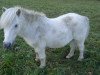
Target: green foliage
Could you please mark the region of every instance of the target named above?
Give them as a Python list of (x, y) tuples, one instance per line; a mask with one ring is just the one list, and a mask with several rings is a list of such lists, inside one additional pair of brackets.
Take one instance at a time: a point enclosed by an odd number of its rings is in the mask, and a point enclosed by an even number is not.
[[(79, 52), (77, 50), (74, 56), (70, 59), (65, 59), (65, 57), (68, 53), (70, 48), (69, 48), (68, 44), (66, 47), (58, 49), (48, 49), (46, 50), (47, 58), (47, 66), (43, 69), (39, 69), (38, 66), (40, 64), (34, 61), (35, 57), (35, 54), (34, 49), (27, 45), (22, 39), (18, 37), (16, 41), (17, 42), (13, 48), (9, 50), (5, 50), (2, 45), (3, 37), (3, 32), (1, 29), (0, 34), (0, 75), (100, 75), (100, 37), (100, 0), (0, 0), (0, 9), (3, 7), (4, 6), (9, 8), (10, 7), (14, 6), (19, 5), (25, 8), (31, 9), (44, 12), (48, 17), (56, 17), (63, 14), (70, 12), (75, 12), (89, 17), (90, 21), (90, 32), (89, 36), (86, 41), (85, 45), (86, 45), (85, 58), (82, 62), (77, 61), (78, 56)], [(1, 9), (0, 12), (0, 14), (2, 14)]]

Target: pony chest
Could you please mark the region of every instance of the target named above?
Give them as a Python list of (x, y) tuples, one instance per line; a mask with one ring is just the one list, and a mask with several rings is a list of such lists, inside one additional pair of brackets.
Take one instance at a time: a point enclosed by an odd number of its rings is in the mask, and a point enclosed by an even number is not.
[(37, 33), (30, 32), (28, 33), (20, 36), (25, 40), (25, 41), (27, 44), (33, 47), (33, 45), (37, 43), (39, 39), (39, 34)]
[(37, 43), (39, 39), (38, 40), (38, 36), (37, 38), (35, 37), (24, 37), (24, 39), (27, 43), (29, 45), (32, 47)]

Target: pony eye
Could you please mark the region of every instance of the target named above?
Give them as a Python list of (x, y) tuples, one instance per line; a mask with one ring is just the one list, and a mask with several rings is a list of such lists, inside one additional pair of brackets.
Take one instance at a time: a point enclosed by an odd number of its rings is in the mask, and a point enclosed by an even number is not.
[(15, 27), (16, 28), (19, 26), (16, 24)]

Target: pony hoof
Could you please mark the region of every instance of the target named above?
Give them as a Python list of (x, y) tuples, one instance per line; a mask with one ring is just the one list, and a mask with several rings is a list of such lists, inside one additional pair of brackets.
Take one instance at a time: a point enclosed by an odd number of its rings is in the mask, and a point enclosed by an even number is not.
[(45, 66), (40, 65), (39, 68), (41, 69), (45, 68)]
[(78, 61), (81, 61), (85, 58), (78, 58)]
[(39, 62), (39, 59), (36, 58), (35, 61), (38, 62)]
[(68, 59), (72, 57), (74, 55), (67, 55), (66, 58)]
[(69, 57), (71, 56), (66, 56), (67, 59), (71, 58)]

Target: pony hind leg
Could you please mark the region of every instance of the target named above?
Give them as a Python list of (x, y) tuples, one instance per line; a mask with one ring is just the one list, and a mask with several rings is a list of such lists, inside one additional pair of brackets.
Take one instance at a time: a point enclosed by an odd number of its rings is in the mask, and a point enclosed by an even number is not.
[(79, 50), (80, 53), (79, 54), (78, 61), (82, 61), (80, 60), (84, 59), (84, 50), (85, 46), (84, 45), (84, 41), (81, 41), (77, 42), (77, 43)]
[(36, 51), (36, 56), (35, 61), (39, 61), (39, 56), (37, 52)]
[(75, 50), (77, 47), (76, 41), (74, 40), (73, 39), (70, 43), (70, 49), (71, 47), (69, 54), (65, 57), (67, 58), (71, 58), (74, 54)]

